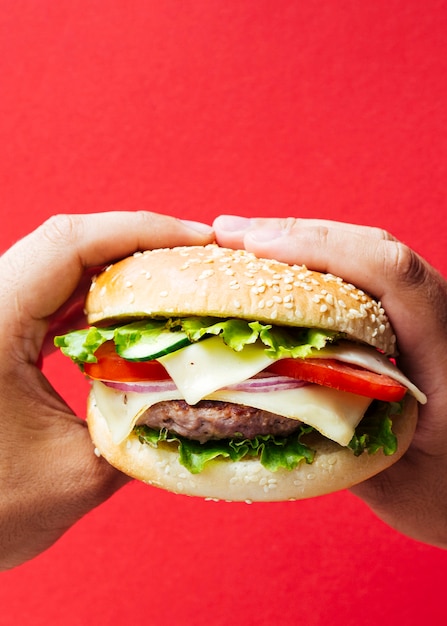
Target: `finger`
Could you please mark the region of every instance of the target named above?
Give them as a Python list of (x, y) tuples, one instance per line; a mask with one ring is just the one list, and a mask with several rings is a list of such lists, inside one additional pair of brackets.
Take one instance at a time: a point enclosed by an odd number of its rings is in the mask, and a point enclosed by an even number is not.
[(48, 319), (48, 327), (42, 349), (42, 357), (47, 355), (55, 351), (54, 338), (55, 336), (64, 334), (69, 331), (86, 327), (86, 317), (84, 309), (86, 295), (90, 287), (93, 276), (97, 273), (98, 268), (93, 268), (85, 271), (73, 293), (67, 301), (52, 315)]
[(220, 245), (226, 245), (243, 247), (259, 256), (263, 256), (292, 264), (303, 264), (314, 270), (333, 273), (382, 299), (389, 291), (397, 288), (411, 291), (417, 282), (423, 282), (425, 267), (421, 259), (408, 248), (381, 229), (321, 220), (287, 219), (251, 219), (237, 218), (234, 224), (238, 227), (232, 230), (227, 226), (233, 224), (225, 215), (214, 222), (216, 239)]
[[(245, 236), (251, 237), (256, 232), (256, 237), (261, 241), (269, 242), (282, 236), (297, 228), (324, 228), (356, 234), (367, 227), (328, 220), (289, 218), (248, 218), (231, 215), (221, 215), (215, 219), (213, 225), (218, 243), (222, 246), (233, 248), (245, 248)], [(391, 235), (382, 229), (368, 227), (369, 235), (379, 239), (395, 239)]]
[[(289, 219), (238, 219), (233, 221), (226, 216), (215, 220), (214, 227), (218, 243), (235, 247), (243, 247), (259, 256), (270, 257), (292, 264), (304, 264), (313, 269), (338, 275), (381, 300), (397, 333), (400, 350), (407, 359), (409, 372), (417, 367), (419, 375), (423, 370), (422, 364), (442, 349), (446, 336), (447, 300), (447, 286), (438, 273), (409, 248), (381, 229), (317, 220)], [(436, 380), (428, 375), (432, 369), (427, 362), (425, 384), (434, 386)]]
[(228, 245), (232, 247), (243, 247), (259, 256), (269, 257), (291, 264), (303, 264), (314, 270), (333, 273), (381, 298), (383, 294), (383, 286), (382, 279), (377, 279), (377, 264), (386, 269), (396, 264), (395, 259), (389, 258), (389, 262), (383, 263), (383, 259), (400, 254), (399, 242), (387, 232), (381, 229), (325, 220), (289, 218), (235, 218), (231, 216), (222, 216), (214, 221), (214, 226), (217, 240), (220, 245)]
[(0, 272), (3, 283), (0, 297), (7, 306), (2, 307), (9, 319), (3, 321), (16, 324), (18, 334), (31, 331), (30, 322), (45, 319), (58, 310), (68, 299), (76, 288), (86, 268), (100, 265), (131, 254), (137, 250), (180, 245), (203, 245), (213, 240), (212, 227), (200, 223), (183, 221), (170, 217), (147, 212), (115, 212), (85, 215), (61, 215), (51, 218), (35, 231), (17, 243), (0, 260)]

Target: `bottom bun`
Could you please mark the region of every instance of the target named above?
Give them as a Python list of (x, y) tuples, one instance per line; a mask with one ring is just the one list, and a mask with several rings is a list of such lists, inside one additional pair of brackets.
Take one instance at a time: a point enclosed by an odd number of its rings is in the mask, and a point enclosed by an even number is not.
[(130, 476), (146, 483), (175, 493), (217, 500), (259, 502), (296, 500), (319, 496), (348, 488), (365, 480), (394, 464), (404, 453), (410, 444), (416, 426), (418, 407), (415, 399), (407, 396), (402, 414), (393, 418), (393, 430), (398, 439), (398, 450), (393, 456), (387, 456), (380, 451), (372, 455), (365, 453), (357, 457), (350, 450), (316, 434), (309, 444), (317, 450), (313, 464), (300, 463), (294, 470), (279, 470), (273, 473), (264, 468), (258, 460), (253, 458), (236, 462), (221, 459), (212, 462), (199, 474), (192, 474), (179, 463), (179, 456), (172, 444), (161, 444), (156, 448), (140, 442), (137, 436), (132, 435), (119, 445), (113, 443), (105, 419), (97, 407), (92, 391), (88, 403), (88, 423), (90, 434), (99, 454), (115, 467)]

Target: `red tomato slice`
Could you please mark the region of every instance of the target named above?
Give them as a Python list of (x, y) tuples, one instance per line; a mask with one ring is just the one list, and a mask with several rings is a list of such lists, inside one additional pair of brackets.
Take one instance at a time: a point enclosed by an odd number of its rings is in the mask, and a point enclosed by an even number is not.
[(271, 365), (267, 370), (276, 374), (292, 377), (301, 380), (372, 398), (391, 402), (401, 400), (407, 391), (406, 387), (388, 376), (375, 373), (360, 367), (331, 359), (290, 359), (286, 358), (278, 361)]
[(113, 341), (107, 341), (94, 353), (97, 359), (97, 363), (84, 363), (84, 372), (90, 377), (94, 379), (110, 381), (135, 382), (157, 380), (165, 380), (170, 378), (169, 374), (161, 364), (155, 360), (139, 362), (133, 361), (128, 361), (117, 354), (115, 348)]

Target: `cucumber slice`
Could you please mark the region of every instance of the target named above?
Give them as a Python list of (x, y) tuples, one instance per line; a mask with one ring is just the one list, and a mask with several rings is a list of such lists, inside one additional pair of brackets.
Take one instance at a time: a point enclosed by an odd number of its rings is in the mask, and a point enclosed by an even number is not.
[(186, 346), (191, 343), (188, 338), (185, 332), (181, 330), (169, 330), (166, 326), (166, 320), (145, 320), (132, 323), (116, 328), (114, 339), (117, 353), (125, 359), (138, 361), (155, 359)]
[(128, 360), (133, 361), (152, 360), (170, 353), (188, 345), (191, 343), (186, 334), (182, 331), (156, 330), (143, 332), (139, 339), (127, 346), (121, 345), (116, 346), (117, 353), (122, 357)]

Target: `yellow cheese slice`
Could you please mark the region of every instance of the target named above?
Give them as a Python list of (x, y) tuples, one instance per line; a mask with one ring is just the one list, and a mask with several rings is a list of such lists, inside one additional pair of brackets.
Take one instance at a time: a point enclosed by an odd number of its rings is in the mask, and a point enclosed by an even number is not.
[[(248, 392), (221, 390), (210, 394), (203, 399), (217, 400), (250, 406), (275, 413), (310, 425), (327, 437), (344, 446), (348, 444), (354, 433), (354, 429), (362, 418), (371, 400), (364, 397), (315, 385), (307, 385), (294, 389), (266, 392)], [(93, 387), (98, 407), (106, 420), (113, 440), (116, 444), (121, 443), (130, 433), (144, 412), (156, 403), (168, 400), (182, 399), (181, 392), (171, 391), (159, 393), (131, 392), (123, 392), (107, 386), (99, 381), (93, 381)]]
[(188, 404), (193, 405), (216, 390), (249, 379), (272, 364), (274, 360), (265, 354), (265, 345), (259, 343), (246, 345), (242, 352), (237, 352), (227, 346), (223, 341), (221, 337), (217, 336), (193, 344), (157, 359), (166, 369)]

